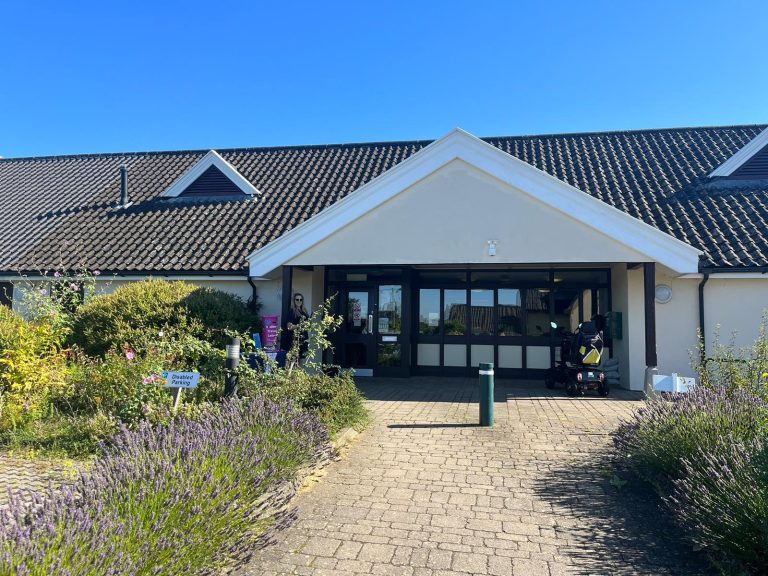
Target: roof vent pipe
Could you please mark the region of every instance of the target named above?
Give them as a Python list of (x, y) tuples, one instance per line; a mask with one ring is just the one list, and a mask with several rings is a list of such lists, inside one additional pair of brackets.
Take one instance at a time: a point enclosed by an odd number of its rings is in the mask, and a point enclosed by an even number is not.
[(120, 166), (120, 189), (121, 193), (120, 200), (120, 204), (123, 208), (129, 205), (128, 177), (127, 168), (125, 164)]

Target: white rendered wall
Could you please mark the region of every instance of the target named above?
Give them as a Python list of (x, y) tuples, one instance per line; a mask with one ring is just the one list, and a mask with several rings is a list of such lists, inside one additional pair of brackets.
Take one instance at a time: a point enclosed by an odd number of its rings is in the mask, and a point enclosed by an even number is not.
[(657, 273), (656, 280), (656, 285), (663, 284), (669, 285), (672, 289), (672, 299), (666, 304), (656, 303), (657, 346), (658, 366), (660, 374), (669, 374), (676, 373), (682, 376), (695, 377), (695, 373), (691, 365), (691, 354), (696, 354), (698, 349), (698, 280), (692, 278), (688, 279), (674, 278)]
[(750, 347), (758, 337), (762, 317), (768, 307), (768, 277), (743, 279), (735, 278), (723, 278), (711, 277), (705, 286), (704, 291), (705, 313), (705, 332), (708, 352), (711, 352), (716, 330), (719, 324), (720, 341), (727, 344), (734, 337), (736, 345), (740, 347)]
[[(599, 223), (583, 223), (459, 160), (455, 160), (338, 231), (287, 263), (297, 265), (364, 264), (433, 264), (568, 263), (643, 262), (648, 258), (598, 231)], [(488, 254), (488, 240), (497, 240), (495, 257)]]
[[(202, 287), (214, 289), (229, 293), (237, 296), (246, 302), (252, 297), (252, 289), (246, 278), (234, 280), (217, 280), (202, 278), (198, 280), (187, 277), (183, 281)], [(97, 292), (112, 293), (120, 287), (139, 281), (147, 279), (151, 277), (118, 277), (101, 279), (97, 283)], [(173, 281), (174, 278), (153, 277), (157, 279)]]
[(643, 288), (643, 267), (629, 271), (624, 263), (612, 266), (612, 311), (622, 312), (623, 322), (623, 334), (621, 339), (614, 340), (613, 356), (619, 359), (621, 382), (622, 387), (634, 390), (643, 390), (644, 386), (645, 358), (645, 331)]

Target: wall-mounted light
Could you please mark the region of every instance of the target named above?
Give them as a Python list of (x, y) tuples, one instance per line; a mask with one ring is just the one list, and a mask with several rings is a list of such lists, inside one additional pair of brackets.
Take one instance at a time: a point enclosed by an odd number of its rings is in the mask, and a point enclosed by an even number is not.
[(661, 304), (665, 304), (669, 302), (672, 298), (673, 293), (672, 289), (669, 285), (663, 284), (658, 284), (655, 288), (655, 299), (657, 303)]
[(487, 241), (488, 247), (488, 255), (491, 256), (495, 256), (496, 254), (496, 250), (497, 240), (489, 240)]

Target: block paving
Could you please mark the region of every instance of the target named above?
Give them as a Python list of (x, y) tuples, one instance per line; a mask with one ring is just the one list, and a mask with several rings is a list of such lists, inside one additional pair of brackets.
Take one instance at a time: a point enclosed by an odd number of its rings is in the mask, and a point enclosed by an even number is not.
[(491, 575), (497, 576), (626, 575), (632, 574), (677, 575), (709, 574), (705, 558), (676, 537), (677, 531), (662, 512), (657, 498), (642, 484), (615, 473), (610, 457), (610, 434), (621, 420), (643, 404), (639, 394), (618, 390), (606, 399), (593, 396), (571, 399), (561, 390), (548, 391), (539, 383), (496, 382), (495, 427), (478, 427), (478, 382), (458, 379), (371, 380), (360, 383), (376, 420), (355, 440), (346, 457), (328, 467), (326, 475), (311, 489), (296, 497), (300, 519), (277, 537), (276, 544), (259, 551), (239, 574), (430, 576)]
[(0, 454), (0, 509), (8, 505), (9, 492), (20, 493), (22, 499), (30, 500), (30, 490), (41, 494), (46, 493), (50, 482), (55, 487), (60, 486), (62, 482), (73, 479), (77, 474), (76, 464), (69, 461), (34, 458), (36, 459), (22, 458), (5, 452)]

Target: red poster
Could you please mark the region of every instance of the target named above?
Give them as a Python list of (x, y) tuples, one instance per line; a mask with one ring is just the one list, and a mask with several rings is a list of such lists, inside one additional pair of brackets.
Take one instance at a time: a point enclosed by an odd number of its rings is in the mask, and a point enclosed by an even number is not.
[(271, 315), (269, 316), (262, 316), (262, 320), (264, 329), (263, 334), (264, 346), (266, 350), (278, 349), (277, 336), (279, 328), (279, 315)]

